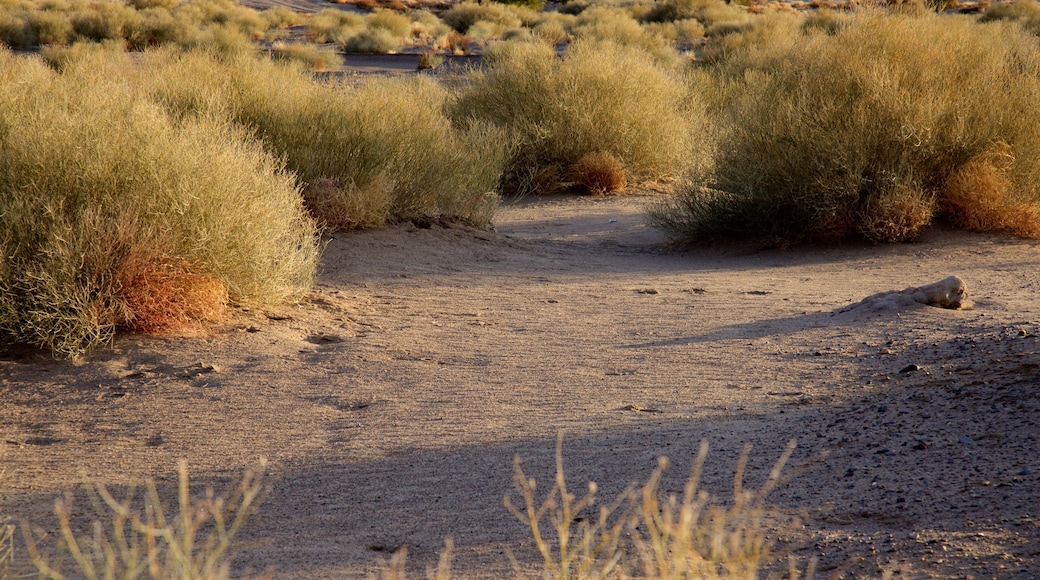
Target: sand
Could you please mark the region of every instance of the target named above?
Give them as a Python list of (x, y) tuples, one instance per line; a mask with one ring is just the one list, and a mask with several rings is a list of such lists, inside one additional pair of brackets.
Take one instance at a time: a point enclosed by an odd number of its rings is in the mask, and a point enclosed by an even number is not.
[[(9, 353), (0, 362), (0, 514), (54, 530), (53, 501), (84, 478), (117, 486), (153, 477), (166, 498), (173, 496), (177, 460), (187, 459), (197, 486), (220, 488), (265, 456), (270, 494), (241, 537), (235, 569), (272, 570), (277, 578), (355, 578), (376, 571), (379, 559), (405, 544), (415, 571), (434, 563), (446, 537), (453, 537), (458, 577), (499, 578), (511, 575), (507, 549), (526, 566), (537, 561), (524, 527), (501, 504), (510, 487), (513, 456), (547, 488), (557, 434), (564, 432), (564, 456), (572, 486), (595, 480), (605, 501), (649, 474), (661, 454), (673, 459), (663, 489), (678, 492), (701, 439), (711, 443), (704, 488), (726, 500), (737, 456), (746, 443), (754, 444), (746, 484), (759, 486), (789, 439), (798, 439), (788, 478), (769, 498), (777, 514), (801, 517), (803, 526), (782, 536), (801, 558), (817, 557), (822, 578), (844, 569), (847, 578), (876, 576), (884, 569), (901, 569), (915, 577), (1034, 578), (1040, 569), (1040, 403), (1036, 391), (1040, 369), (1040, 256), (1037, 242), (935, 229), (916, 243), (760, 250), (742, 244), (676, 251), (641, 216), (651, 196), (530, 199), (501, 208), (492, 231), (408, 225), (330, 238), (315, 289), (301, 304), (269, 312), (246, 312), (205, 337), (120, 336), (114, 345), (76, 361), (54, 361), (33, 353)], [(925, 285), (955, 274), (965, 282), (975, 309), (949, 310), (913, 303), (885, 309), (846, 308), (875, 293)], [(77, 522), (93, 512), (81, 492)]]

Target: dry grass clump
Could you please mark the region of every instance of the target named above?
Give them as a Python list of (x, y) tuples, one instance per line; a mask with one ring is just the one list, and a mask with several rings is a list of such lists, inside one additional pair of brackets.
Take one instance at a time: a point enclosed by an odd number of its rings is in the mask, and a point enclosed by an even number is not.
[[(207, 304), (221, 303), (224, 289), (232, 302), (267, 306), (295, 296), (310, 285), (318, 259), (314, 225), (304, 212), (294, 178), (248, 134), (215, 115), (173, 119), (141, 92), (139, 79), (125, 57), (99, 53), (66, 63), (60, 75), (38, 60), (0, 52), (0, 127), (18, 127), (0, 134), (0, 245), (6, 258), (0, 271), (0, 340), (28, 343), (62, 356), (74, 356), (106, 342), (120, 326), (166, 326), (146, 320), (208, 318), (208, 306), (179, 303), (171, 296), (188, 291)], [(140, 297), (154, 292), (155, 303)]]
[(859, 236), (879, 243), (912, 239), (937, 216), (944, 216), (959, 227), (1036, 236), (1037, 205), (1040, 200), (1040, 117), (1015, 113), (1031, 109), (1040, 97), (1040, 49), (1034, 39), (1016, 26), (1003, 23), (978, 24), (969, 18), (927, 14), (917, 17), (864, 12), (849, 16), (847, 24), (825, 32), (811, 28), (773, 46), (749, 43), (723, 56), (714, 72), (713, 108), (719, 123), (713, 165), (665, 207), (654, 212), (653, 219), (679, 239), (696, 241), (730, 237), (762, 238), (783, 243), (810, 240), (828, 241)]
[[(779, 481), (782, 469), (794, 450), (793, 440), (775, 465), (763, 487), (756, 491), (745, 490), (742, 481), (749, 452), (746, 448), (738, 463), (734, 480), (733, 501), (727, 506), (716, 502), (706, 491), (697, 489), (709, 446), (702, 442), (681, 496), (661, 497), (660, 484), (668, 459), (661, 457), (657, 467), (645, 483), (624, 493), (610, 505), (596, 508), (596, 483), (590, 482), (587, 493), (580, 497), (568, 491), (559, 444), (557, 449), (556, 472), (553, 484), (539, 500), (535, 480), (524, 473), (517, 458), (514, 465), (514, 485), (522, 500), (519, 507), (506, 495), (505, 505), (518, 519), (528, 525), (543, 563), (544, 577), (562, 579), (623, 578), (758, 578), (764, 563), (773, 557), (765, 499)], [(542, 524), (547, 523), (550, 529), (543, 531)]]
[(583, 156), (568, 168), (567, 179), (588, 193), (599, 195), (623, 190), (627, 185), (623, 164), (618, 159), (609, 153), (597, 151)]
[(169, 53), (155, 55), (151, 90), (167, 108), (180, 116), (219, 112), (252, 131), (301, 178), (310, 209), (329, 227), (340, 229), (377, 226), (398, 220), (444, 218), (486, 227), (498, 202), (492, 193), (499, 178), (505, 153), (502, 135), (485, 124), (469, 123), (454, 128), (443, 112), (449, 92), (430, 78), (373, 79), (356, 87), (321, 83), (299, 68), (254, 58), (223, 60), (204, 54)]
[(575, 42), (561, 60), (548, 44), (506, 43), (494, 47), (487, 54), (490, 69), (475, 75), (452, 105), (453, 116), (460, 122), (480, 121), (493, 123), (509, 132), (515, 144), (503, 188), (510, 193), (544, 193), (553, 190), (560, 178), (542, 179), (546, 174), (562, 176), (584, 156), (594, 153), (608, 154), (620, 162), (628, 181), (652, 180), (677, 175), (689, 158), (686, 153), (697, 114), (687, 106), (684, 86), (673, 73), (652, 63), (643, 52), (609, 43)]
[(60, 530), (56, 546), (41, 546), (42, 531), (24, 528), (24, 534), (29, 553), (42, 578), (60, 580), (72, 573), (88, 578), (132, 578), (197, 579), (216, 580), (229, 578), (234, 538), (258, 508), (264, 491), (262, 466), (259, 471), (247, 471), (235, 488), (220, 496), (209, 490), (201, 497), (191, 497), (186, 463), (182, 461), (178, 469), (177, 504), (175, 513), (165, 506), (154, 482), (147, 482), (142, 500), (136, 497), (134, 485), (129, 486), (123, 499), (119, 499), (103, 485), (86, 486), (86, 491), (92, 502), (96, 517), (89, 530), (76, 530), (74, 494), (68, 493), (56, 502), (55, 512)]
[[(597, 504), (597, 485), (590, 481), (586, 492), (580, 496), (569, 490), (564, 472), (561, 437), (557, 442), (556, 469), (552, 484), (539, 498), (537, 482), (522, 470), (520, 457), (515, 458), (513, 482), (520, 501), (518, 506), (511, 495), (504, 496), (504, 506), (530, 530), (541, 564), (541, 577), (556, 580), (590, 580), (643, 578), (653, 580), (696, 578), (759, 578), (766, 571), (769, 577), (784, 577), (764, 567), (778, 560), (773, 531), (797, 528), (798, 520), (773, 513), (766, 505), (766, 498), (780, 482), (782, 471), (797, 445), (793, 439), (774, 465), (761, 489), (746, 490), (743, 481), (751, 446), (745, 447), (735, 469), (732, 501), (722, 503), (699, 487), (709, 445), (702, 441), (681, 496), (661, 492), (661, 483), (669, 458), (660, 456), (657, 467), (643, 484), (630, 486), (608, 505)], [(382, 580), (405, 580), (407, 548), (401, 547), (381, 568)], [(451, 576), (450, 562), (453, 544), (449, 538), (435, 568), (427, 567), (427, 579), (448, 580)], [(786, 574), (792, 580), (814, 576), (815, 560), (811, 560), (802, 572), (796, 559), (788, 555)], [(509, 551), (516, 577), (531, 576)]]

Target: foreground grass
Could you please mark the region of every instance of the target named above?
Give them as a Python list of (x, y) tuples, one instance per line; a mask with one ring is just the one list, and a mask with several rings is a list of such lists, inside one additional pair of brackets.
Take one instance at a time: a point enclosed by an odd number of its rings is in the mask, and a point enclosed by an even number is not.
[[(700, 241), (734, 237), (762, 238), (773, 241), (831, 241), (860, 236), (879, 243), (910, 240), (937, 218), (968, 230), (1005, 232), (1028, 237), (1040, 237), (1040, 118), (1018, 112), (1031, 110), (1040, 96), (1040, 45), (1018, 26), (1001, 23), (979, 24), (970, 18), (926, 14), (919, 16), (863, 12), (829, 26), (810, 26), (801, 34), (782, 34), (779, 39), (751, 30), (766, 42), (732, 43), (714, 71), (712, 114), (718, 125), (713, 162), (674, 201), (654, 211), (652, 221), (682, 240)], [(783, 24), (761, 22), (776, 29)]]
[(265, 306), (288, 300), (310, 287), (318, 255), (314, 224), (303, 208), (295, 178), (248, 133), (219, 116), (172, 117), (140, 92), (131, 73), (115, 74), (114, 69), (133, 71), (129, 61), (115, 68), (106, 54), (57, 74), (38, 59), (17, 57), (0, 50), (0, 218), (0, 247), (5, 258), (0, 264), (0, 339), (32, 344), (61, 356), (74, 356), (106, 342), (118, 328), (151, 330), (219, 319), (227, 302)]
[(29, 554), (42, 579), (61, 580), (75, 574), (90, 578), (119, 578), (127, 580), (144, 577), (166, 580), (219, 580), (229, 578), (234, 538), (258, 508), (264, 491), (262, 471), (247, 471), (236, 487), (223, 495), (215, 495), (211, 489), (201, 498), (191, 498), (186, 462), (179, 464), (176, 512), (170, 512), (163, 502), (154, 483), (148, 482), (143, 500), (136, 499), (134, 486), (129, 487), (123, 500), (117, 498), (103, 485), (88, 485), (86, 489), (97, 517), (90, 532), (79, 532), (73, 525), (74, 497), (70, 492), (56, 502), (55, 513), (58, 519), (60, 538), (54, 544), (40, 545), (44, 533), (25, 526), (23, 531)]
[[(556, 470), (552, 486), (540, 497), (535, 480), (524, 474), (519, 457), (515, 460), (513, 482), (520, 506), (508, 494), (504, 500), (506, 509), (528, 526), (541, 561), (543, 578), (585, 580), (600, 578), (757, 578), (768, 561), (775, 560), (765, 498), (780, 480), (781, 471), (795, 448), (792, 440), (760, 490), (744, 490), (742, 482), (750, 448), (745, 450), (736, 467), (733, 501), (722, 505), (698, 487), (709, 446), (702, 442), (681, 496), (663, 496), (659, 484), (669, 461), (663, 456), (646, 482), (629, 488), (608, 506), (597, 506), (595, 482), (581, 498), (568, 490), (564, 471), (561, 440), (557, 443)], [(81, 532), (79, 522), (74, 520), (74, 494), (68, 493), (56, 502), (58, 534), (52, 538), (42, 529), (22, 526), (28, 553), (41, 578), (58, 580), (74, 574), (91, 578), (218, 579), (229, 578), (235, 538), (258, 508), (264, 491), (262, 471), (248, 471), (237, 485), (224, 495), (215, 495), (210, 489), (202, 498), (191, 497), (186, 463), (180, 462), (175, 512), (163, 503), (154, 483), (146, 483), (144, 498), (136, 498), (135, 487), (129, 486), (123, 499), (116, 498), (104, 485), (85, 485), (96, 515), (89, 532)], [(384, 579), (404, 579), (406, 550), (402, 548), (384, 567)], [(450, 538), (436, 568), (429, 571), (428, 578), (450, 579), (452, 546)], [(517, 577), (526, 575), (511, 553)], [(9, 531), (0, 540), (10, 545)], [(788, 571), (793, 579), (799, 576), (793, 567)]]

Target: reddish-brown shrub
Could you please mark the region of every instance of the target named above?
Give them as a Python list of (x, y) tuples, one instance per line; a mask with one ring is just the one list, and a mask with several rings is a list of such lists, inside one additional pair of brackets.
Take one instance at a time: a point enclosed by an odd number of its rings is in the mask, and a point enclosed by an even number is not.
[(973, 158), (953, 172), (945, 182), (941, 194), (941, 209), (943, 217), (954, 225), (968, 230), (983, 232), (998, 231), (1031, 238), (1040, 238), (1040, 208), (1035, 204), (1015, 199), (1009, 174), (1015, 162), (1011, 147), (1005, 143), (997, 143), (981, 154)]
[(569, 181), (583, 190), (594, 195), (601, 195), (622, 190), (627, 186), (627, 182), (623, 165), (616, 157), (606, 152), (598, 151), (584, 155), (569, 167), (566, 175)]
[(228, 292), (226, 285), (214, 276), (195, 267), (184, 259), (138, 252), (125, 258), (116, 274), (118, 290), (127, 310), (127, 319), (125, 326), (131, 330), (150, 333), (192, 330), (202, 323), (221, 321), (226, 315)]

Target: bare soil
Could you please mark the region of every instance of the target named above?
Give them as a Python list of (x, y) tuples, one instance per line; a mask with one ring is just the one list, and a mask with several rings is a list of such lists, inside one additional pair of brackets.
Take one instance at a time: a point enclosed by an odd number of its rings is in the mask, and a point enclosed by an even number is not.
[[(278, 578), (353, 578), (372, 573), (392, 550), (406, 545), (415, 571), (434, 563), (446, 537), (456, 542), (454, 567), (461, 578), (510, 577), (509, 549), (526, 565), (537, 563), (525, 527), (504, 510), (514, 455), (547, 489), (557, 433), (562, 432), (569, 479), (576, 488), (594, 479), (605, 501), (649, 474), (661, 454), (673, 458), (663, 489), (678, 492), (701, 439), (711, 442), (705, 488), (725, 500), (740, 449), (753, 443), (746, 484), (758, 487), (789, 438), (799, 441), (786, 481), (771, 497), (774, 509), (804, 522), (780, 538), (802, 558), (817, 557), (821, 576), (872, 577), (887, 569), (922, 578), (1032, 578), (1040, 575), (1040, 335), (1038, 242), (935, 230), (916, 243), (890, 246), (855, 245), (771, 250), (727, 246), (681, 251), (667, 248), (661, 234), (643, 224), (643, 208), (654, 196), (531, 199), (503, 207), (493, 233), (454, 227), (406, 225), (330, 238), (317, 285), (303, 303), (273, 312), (242, 312), (225, 328), (200, 338), (121, 336), (113, 346), (76, 361), (54, 361), (33, 353), (9, 353), (0, 363), (0, 514), (53, 531), (53, 500), (85, 478), (116, 486), (149, 477), (172, 499), (177, 460), (187, 458), (197, 487), (222, 487), (266, 456), (271, 492), (243, 535), (236, 563), (240, 570), (273, 570)], [(914, 305), (880, 311), (846, 307), (871, 294), (934, 282), (953, 274), (965, 279), (976, 307), (965, 312)], [(81, 491), (78, 518), (93, 513)]]

